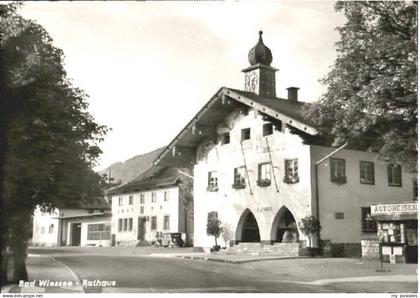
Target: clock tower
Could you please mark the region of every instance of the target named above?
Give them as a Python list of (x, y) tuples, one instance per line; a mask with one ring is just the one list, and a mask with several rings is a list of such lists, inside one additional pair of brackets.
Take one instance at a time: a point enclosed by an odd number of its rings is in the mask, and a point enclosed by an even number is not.
[(242, 70), (245, 74), (245, 91), (253, 92), (261, 96), (272, 98), (276, 98), (275, 73), (278, 69), (271, 67), (272, 57), (271, 50), (263, 44), (262, 36), (263, 32), (259, 30), (259, 39), (257, 44), (249, 51), (248, 58), (250, 65), (248, 68)]

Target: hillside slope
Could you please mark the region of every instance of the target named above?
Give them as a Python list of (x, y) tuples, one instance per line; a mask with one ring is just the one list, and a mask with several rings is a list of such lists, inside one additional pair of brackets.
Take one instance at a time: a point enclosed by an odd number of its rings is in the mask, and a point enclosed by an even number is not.
[(117, 182), (124, 183), (129, 181), (141, 174), (145, 171), (152, 166), (153, 160), (162, 152), (165, 147), (163, 147), (144, 154), (138, 155), (123, 162), (119, 162), (115, 163), (103, 170), (99, 171), (100, 176), (104, 174), (108, 175), (109, 171), (111, 172), (111, 177), (114, 179), (113, 182)]

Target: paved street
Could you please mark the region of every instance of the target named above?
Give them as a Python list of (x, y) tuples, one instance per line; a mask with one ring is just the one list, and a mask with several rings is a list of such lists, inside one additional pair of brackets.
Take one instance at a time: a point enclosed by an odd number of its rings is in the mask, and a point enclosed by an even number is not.
[[(62, 247), (58, 248), (32, 248), (27, 263), (30, 281), (44, 279), (55, 281), (71, 281), (74, 285), (54, 287), (17, 288), (11, 291), (50, 293), (63, 292), (109, 293), (174, 292), (182, 293), (193, 292), (215, 293), (220, 292), (245, 292), (264, 293), (277, 292), (281, 293), (300, 292), (310, 293), (319, 292), (354, 292), (358, 293), (375, 292), (387, 292), (408, 293), (417, 292), (417, 266), (413, 264), (386, 264), (387, 272), (375, 272), (378, 265), (376, 261), (361, 261), (356, 259), (308, 258), (265, 260), (255, 260), (234, 264), (220, 261), (221, 255), (216, 262), (203, 259), (191, 259), (186, 256), (196, 256), (191, 248), (181, 249), (168, 249), (147, 247), (129, 248), (93, 248)], [(179, 258), (183, 253), (185, 258)]]
[(81, 258), (70, 256), (56, 258), (61, 262), (65, 263), (74, 270), (81, 280), (115, 280), (117, 289), (110, 287), (103, 289), (99, 287), (85, 287), (85, 292), (106, 292), (115, 291), (128, 292), (132, 291), (137, 292), (297, 292), (320, 291), (319, 287), (283, 283), (269, 274), (259, 271), (247, 271), (237, 265), (211, 262), (177, 259), (142, 257), (127, 257), (105, 258), (101, 256), (88, 256)]

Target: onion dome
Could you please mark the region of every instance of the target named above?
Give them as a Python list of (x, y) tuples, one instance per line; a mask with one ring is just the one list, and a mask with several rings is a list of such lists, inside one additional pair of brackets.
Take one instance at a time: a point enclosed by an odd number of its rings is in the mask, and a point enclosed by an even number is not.
[(262, 38), (263, 31), (259, 31), (259, 39), (257, 44), (250, 50), (248, 55), (248, 59), (251, 65), (254, 65), (259, 63), (267, 66), (271, 66), (270, 65), (272, 61), (272, 54), (270, 49), (264, 45)]

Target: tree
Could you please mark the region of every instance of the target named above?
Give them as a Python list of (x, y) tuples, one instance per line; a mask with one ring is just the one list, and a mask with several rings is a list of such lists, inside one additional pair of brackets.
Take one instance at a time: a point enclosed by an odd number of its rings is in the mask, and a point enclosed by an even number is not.
[(349, 1), (347, 2), (338, 2), (335, 7), (337, 11), (344, 13), (348, 21), (342, 26), (337, 28), (340, 35), (340, 41), (336, 43), (337, 58), (329, 73), (320, 81), (327, 86), (327, 90), (318, 103), (308, 105), (306, 109), (306, 117), (314, 121), (324, 135), (334, 136), (336, 146), (346, 140), (353, 146), (363, 150), (378, 152), (382, 158), (391, 162), (405, 162), (416, 171), (417, 161), (417, 2), (395, 1)]
[(313, 216), (306, 216), (300, 220), (298, 224), (299, 228), (304, 235), (308, 237), (309, 243), (309, 247), (312, 247), (312, 243), (313, 237), (314, 234), (321, 229), (321, 226), (318, 220)]
[(210, 213), (208, 217), (207, 226), (207, 235), (212, 236), (214, 236), (215, 240), (215, 246), (217, 246), (217, 239), (221, 234), (223, 232), (223, 228), (221, 226), (221, 221), (215, 216), (214, 216)]
[(31, 216), (36, 206), (40, 206), (43, 211), (50, 211), (54, 208), (79, 206), (81, 201), (88, 201), (102, 194), (100, 187), (100, 176), (92, 170), (101, 151), (97, 145), (102, 139), (107, 130), (104, 126), (98, 125), (87, 111), (87, 95), (81, 90), (73, 86), (67, 77), (63, 64), (64, 57), (62, 51), (52, 45), (52, 40), (44, 28), (32, 21), (22, 18), (17, 12), (21, 4), (0, 4), (0, 92), (1, 98), (0, 105), (0, 149), (1, 199), (2, 257), (7, 256), (6, 249), (10, 251), (13, 257), (14, 271), (13, 277), (8, 275), (2, 266), (2, 282), (23, 280), (27, 279), (25, 264), (27, 241), (29, 236)]

